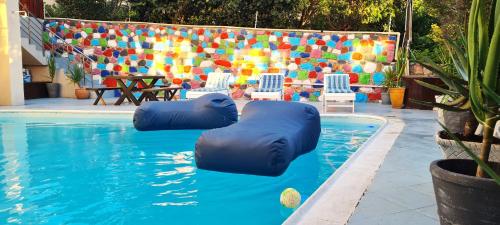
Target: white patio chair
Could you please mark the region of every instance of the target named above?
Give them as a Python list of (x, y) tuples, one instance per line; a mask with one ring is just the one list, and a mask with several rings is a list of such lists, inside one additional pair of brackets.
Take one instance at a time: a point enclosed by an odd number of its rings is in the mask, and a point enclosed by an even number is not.
[(264, 99), (281, 100), (283, 95), (283, 88), (284, 76), (283, 74), (271, 73), (262, 73), (259, 79), (259, 88), (255, 91), (251, 93), (251, 99)]
[[(342, 107), (352, 107), (352, 112), (354, 112), (354, 108), (355, 94), (350, 88), (349, 74), (325, 74), (324, 77), (323, 103), (323, 111), (327, 112), (329, 106)], [(333, 104), (329, 105), (328, 101), (340, 102), (340, 104)], [(352, 102), (348, 103), (345, 102)]]
[(231, 73), (218, 73), (212, 72), (208, 74), (207, 79), (205, 86), (206, 87), (200, 88), (192, 89), (186, 92), (186, 98), (188, 99), (192, 99), (197, 98), (206, 94), (213, 93), (219, 93), (224, 94), (229, 96), (230, 95), (229, 84), (229, 78), (231, 75)]

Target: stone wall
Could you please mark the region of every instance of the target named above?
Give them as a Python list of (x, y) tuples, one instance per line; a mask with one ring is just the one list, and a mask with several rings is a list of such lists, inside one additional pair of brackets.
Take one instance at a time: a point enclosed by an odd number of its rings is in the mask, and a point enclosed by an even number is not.
[[(47, 19), (46, 27), (95, 61), (92, 65), (86, 65), (94, 76), (102, 76), (104, 85), (111, 86), (117, 85), (110, 79), (105, 79), (106, 75), (127, 73), (162, 75), (170, 79), (178, 78), (183, 79), (183, 86), (187, 89), (203, 86), (209, 72), (230, 72), (234, 75), (231, 79), (234, 99), (244, 97), (244, 92), (250, 92), (259, 75), (264, 72), (279, 72), (286, 75), (287, 82), (299, 82), (308, 84), (322, 83), (324, 74), (331, 73), (349, 73), (352, 84), (379, 85), (384, 81), (384, 68), (393, 62), (399, 33), (363, 32), (303, 31), (240, 28), (232, 27), (213, 27), (136, 23), (107, 22), (59, 19)], [(317, 100), (321, 93), (321, 89), (306, 85), (302, 88), (297, 86), (290, 86), (285, 89), (285, 100)], [(59, 51), (72, 60), (77, 60), (81, 56), (71, 53), (74, 49), (60, 45), (61, 41), (46, 31), (44, 38), (47, 49), (55, 45)]]

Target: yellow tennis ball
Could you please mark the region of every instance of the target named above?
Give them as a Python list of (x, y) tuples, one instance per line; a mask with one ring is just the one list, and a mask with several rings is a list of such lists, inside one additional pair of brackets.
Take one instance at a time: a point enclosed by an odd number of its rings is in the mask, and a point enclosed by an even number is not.
[(280, 198), (280, 203), (284, 206), (288, 208), (297, 208), (300, 204), (301, 200), (301, 196), (299, 192), (293, 188), (287, 188), (281, 193)]

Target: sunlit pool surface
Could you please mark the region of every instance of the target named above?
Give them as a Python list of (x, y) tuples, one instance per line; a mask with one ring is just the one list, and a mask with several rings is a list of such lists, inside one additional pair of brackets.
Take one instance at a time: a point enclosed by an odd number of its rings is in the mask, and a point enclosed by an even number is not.
[(97, 116), (93, 115), (2, 113), (0, 120), (0, 224), (213, 224), (280, 224), (294, 211), (281, 207), (279, 200), (281, 191), (291, 186), (301, 193), (303, 202), (372, 135), (383, 124), (380, 120), (357, 117), (344, 117), (322, 118), (322, 134), (316, 150), (300, 157), (293, 162), (284, 175), (277, 177), (264, 177), (197, 170), (193, 155), (194, 145), (202, 130), (139, 132), (133, 128), (130, 116), (116, 115)]

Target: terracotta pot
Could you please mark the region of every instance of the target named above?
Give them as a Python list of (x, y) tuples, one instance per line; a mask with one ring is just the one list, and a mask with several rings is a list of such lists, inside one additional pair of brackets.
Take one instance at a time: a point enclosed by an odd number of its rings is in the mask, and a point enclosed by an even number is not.
[(89, 99), (90, 97), (90, 93), (87, 89), (83, 88), (76, 88), (75, 91), (75, 95), (77, 99)]
[(403, 87), (399, 88), (389, 88), (389, 91), (392, 108), (400, 109), (403, 108), (403, 104), (405, 92), (405, 88)]
[[(500, 218), (500, 185), (496, 184), (492, 179), (476, 177), (475, 173), (477, 165), (474, 161), (461, 159), (446, 159), (432, 162), (430, 169), (432, 177), (439, 217), (441, 225), (486, 225), (499, 224)], [(491, 165), (496, 172), (500, 172), (500, 164), (496, 163), (491, 163)]]

